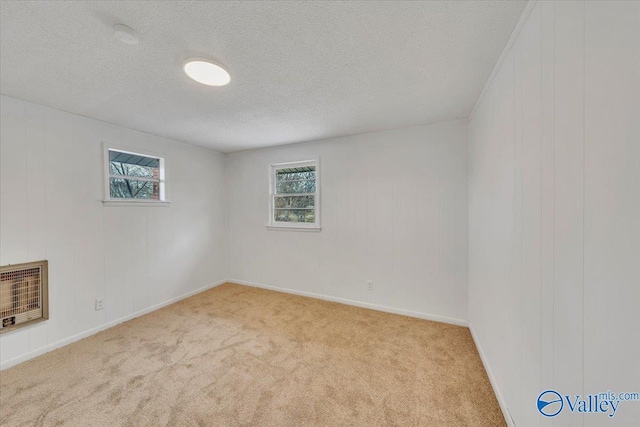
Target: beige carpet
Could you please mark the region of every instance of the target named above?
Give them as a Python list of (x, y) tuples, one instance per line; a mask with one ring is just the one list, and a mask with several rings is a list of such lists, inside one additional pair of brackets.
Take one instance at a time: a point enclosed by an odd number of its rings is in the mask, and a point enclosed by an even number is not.
[(244, 286), (226, 284), (1, 372), (0, 373), (0, 426), (302, 426), (501, 426), (505, 423), (468, 329)]

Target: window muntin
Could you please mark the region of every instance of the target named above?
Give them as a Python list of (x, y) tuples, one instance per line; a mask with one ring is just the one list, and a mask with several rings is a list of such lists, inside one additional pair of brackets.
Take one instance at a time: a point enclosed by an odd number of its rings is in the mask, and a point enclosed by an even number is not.
[(270, 225), (277, 227), (319, 228), (318, 189), (318, 161), (306, 161), (271, 166), (271, 192)]
[(112, 149), (108, 149), (108, 200), (116, 200), (120, 201), (137, 200), (155, 202), (164, 201), (164, 159), (157, 157)]

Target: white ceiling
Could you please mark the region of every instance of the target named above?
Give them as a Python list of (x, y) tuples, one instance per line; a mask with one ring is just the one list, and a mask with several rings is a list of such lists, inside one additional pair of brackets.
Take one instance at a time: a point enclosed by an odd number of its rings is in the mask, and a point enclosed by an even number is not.
[[(468, 116), (524, 8), (526, 1), (361, 2), (224, 2), (144, 1), (44, 2), (1, 1), (0, 91), (4, 94), (168, 138), (226, 152), (423, 124)], [(220, 88), (202, 86), (188, 79), (180, 67), (185, 58), (204, 55), (225, 64), (232, 76), (230, 85)], [(140, 44), (126, 45), (113, 37), (112, 24), (123, 23), (138, 31)]]

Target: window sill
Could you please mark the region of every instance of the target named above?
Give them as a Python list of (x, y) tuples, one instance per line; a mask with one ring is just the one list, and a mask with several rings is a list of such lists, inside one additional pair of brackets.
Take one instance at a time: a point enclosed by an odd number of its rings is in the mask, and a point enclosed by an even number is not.
[(268, 225), (266, 226), (267, 230), (288, 231), (295, 231), (314, 232), (318, 232), (322, 231), (320, 226), (309, 227), (287, 226), (282, 226)]
[(131, 207), (135, 206), (140, 207), (140, 206), (153, 207), (166, 207), (170, 206), (170, 202), (166, 201), (155, 201), (133, 200), (103, 200), (103, 205), (112, 207), (115, 206), (123, 207), (124, 206)]

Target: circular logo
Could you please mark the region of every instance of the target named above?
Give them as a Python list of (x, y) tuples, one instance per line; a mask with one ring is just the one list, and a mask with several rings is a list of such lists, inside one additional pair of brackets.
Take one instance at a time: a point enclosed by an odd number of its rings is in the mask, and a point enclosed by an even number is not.
[(553, 417), (557, 415), (562, 411), (564, 403), (560, 394), (554, 390), (546, 390), (539, 395), (537, 401), (537, 407), (539, 412), (544, 416), (549, 417)]

